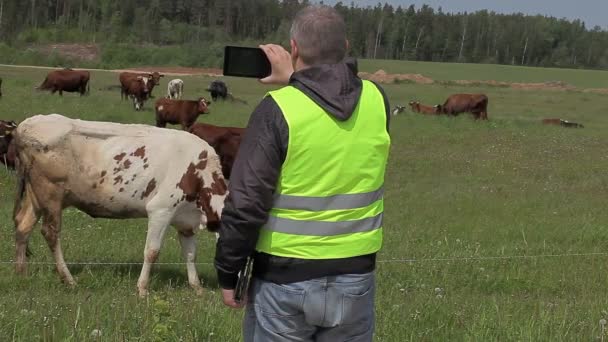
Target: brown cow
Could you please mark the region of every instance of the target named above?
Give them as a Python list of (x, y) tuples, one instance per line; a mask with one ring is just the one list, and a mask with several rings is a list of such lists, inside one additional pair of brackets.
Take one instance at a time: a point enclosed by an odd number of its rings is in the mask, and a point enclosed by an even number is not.
[(558, 125), (563, 127), (574, 128), (583, 128), (585, 127), (581, 124), (573, 122), (569, 122), (568, 120), (565, 120), (557, 118), (549, 118), (547, 119), (542, 119), (542, 123), (548, 125)]
[(450, 95), (443, 105), (437, 106), (438, 111), (448, 115), (456, 116), (461, 113), (466, 112), (472, 113), (477, 121), (477, 119), (487, 120), (488, 118), (487, 108), (488, 102), (488, 97), (484, 94), (453, 94), (455, 95)]
[(223, 127), (202, 123), (196, 123), (189, 128), (188, 132), (193, 134), (204, 140), (215, 149), (216, 153), (219, 155), (223, 174), (226, 179), (230, 178), (232, 167), (243, 136), (245, 132), (245, 128), (231, 127)]
[(83, 70), (61, 69), (63, 70), (56, 70), (49, 72), (42, 84), (35, 89), (40, 90), (50, 90), (52, 94), (58, 91), (60, 96), (62, 96), (63, 91), (70, 92), (79, 92), (81, 96), (88, 93), (89, 91), (88, 83), (90, 79), (90, 75), (89, 71)]
[(139, 73), (123, 72), (119, 74), (119, 80), (121, 84), (121, 98), (125, 99), (129, 97), (128, 89), (131, 82), (139, 77), (151, 79), (149, 80), (153, 81), (148, 84), (149, 91), (148, 97), (152, 98), (152, 91), (155, 86), (160, 84), (160, 78), (165, 76), (157, 72), (149, 73)]
[(15, 165), (15, 147), (13, 141), (13, 132), (18, 125), (13, 121), (8, 121), (0, 120), (0, 163), (4, 164), (7, 168), (14, 169)]
[(434, 107), (423, 105), (418, 101), (410, 101), (409, 104), (410, 107), (413, 112), (418, 113), (429, 115), (436, 115), (440, 113), (438, 109), (438, 106), (434, 106)]
[(206, 99), (201, 97), (197, 100), (177, 100), (162, 98), (156, 101), (155, 105), (156, 113), (156, 127), (166, 127), (166, 123), (175, 124), (180, 124), (184, 130), (185, 130), (194, 124), (200, 114), (207, 114), (210, 103)]
[(147, 77), (139, 76), (132, 80), (125, 89), (125, 91), (133, 100), (135, 110), (138, 111), (143, 108), (144, 102), (149, 96), (150, 85), (153, 82)]

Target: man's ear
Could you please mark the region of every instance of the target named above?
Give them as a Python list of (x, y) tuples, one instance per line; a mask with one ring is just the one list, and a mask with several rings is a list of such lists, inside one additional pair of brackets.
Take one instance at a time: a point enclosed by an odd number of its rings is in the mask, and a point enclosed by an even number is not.
[(290, 53), (293, 61), (295, 64), (295, 62), (299, 56), (299, 53), (296, 41), (294, 39), (290, 39), (290, 43), (291, 51)]

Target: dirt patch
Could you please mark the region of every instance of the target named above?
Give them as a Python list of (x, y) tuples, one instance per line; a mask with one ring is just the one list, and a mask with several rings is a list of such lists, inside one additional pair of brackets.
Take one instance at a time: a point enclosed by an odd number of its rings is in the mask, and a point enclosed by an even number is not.
[(138, 67), (130, 68), (122, 70), (114, 70), (122, 72), (124, 71), (137, 72), (154, 72), (154, 71), (168, 75), (175, 76), (190, 76), (194, 75), (218, 77), (223, 75), (223, 71), (221, 69), (211, 68), (201, 68), (179, 67), (169, 66), (165, 67), (161, 66), (155, 67)]
[(589, 89), (584, 89), (583, 92), (588, 93), (592, 93), (608, 95), (608, 88), (587, 88)]
[(62, 57), (77, 60), (92, 61), (97, 60), (100, 54), (100, 50), (98, 46), (94, 44), (67, 44), (62, 43), (58, 44), (54, 44), (37, 47), (35, 47), (32, 49), (42, 52), (46, 54), (50, 54), (54, 53)]
[(389, 84), (394, 83), (400, 81), (410, 81), (419, 84), (429, 84), (434, 83), (433, 79), (426, 77), (420, 74), (387, 74), (384, 70), (380, 69), (374, 73), (360, 72), (358, 73), (359, 77), (378, 83)]

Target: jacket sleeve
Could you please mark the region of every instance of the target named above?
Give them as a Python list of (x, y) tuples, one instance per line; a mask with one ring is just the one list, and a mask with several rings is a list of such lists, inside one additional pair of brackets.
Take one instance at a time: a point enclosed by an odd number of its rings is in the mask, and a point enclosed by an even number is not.
[(258, 237), (260, 229), (267, 220), (269, 212), (273, 204), (273, 198), (282, 165), (285, 159), (288, 142), (288, 126), (280, 109), (276, 102), (268, 95), (258, 106), (251, 115), (244, 138), (241, 143), (233, 167), (229, 187), (229, 191), (222, 214), (218, 240), (216, 247), (215, 263), (220, 287), (226, 289), (233, 289), (236, 284), (238, 272), (244, 267), (247, 257), (253, 254)]

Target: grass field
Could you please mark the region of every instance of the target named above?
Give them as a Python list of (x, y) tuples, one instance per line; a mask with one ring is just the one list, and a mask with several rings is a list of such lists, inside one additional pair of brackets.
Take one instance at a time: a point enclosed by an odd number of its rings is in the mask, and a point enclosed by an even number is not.
[[(504, 88), (447, 87), (438, 85), (397, 84), (384, 86), (393, 104), (406, 104), (412, 97), (431, 104), (440, 102), (451, 92), (484, 92), (490, 97), (489, 122), (475, 122), (466, 115), (453, 119), (405, 113), (391, 120), (392, 147), (387, 177), (385, 243), (379, 256), (376, 341), (604, 341), (608, 336), (600, 322), (608, 317), (608, 231), (608, 156), (606, 144), (608, 97), (600, 95), (574, 92), (526, 91)], [(199, 272), (207, 292), (199, 298), (188, 288), (184, 265), (158, 265), (152, 270), (151, 297), (142, 301), (135, 292), (140, 265), (74, 265), (70, 267), (79, 285), (74, 289), (64, 288), (51, 265), (31, 265), (29, 277), (16, 277), (11, 263), (0, 263), (0, 341), (239, 341), (241, 312), (222, 307), (212, 264), (215, 237), (203, 231), (199, 235)], [(20, 120), (37, 113), (59, 113), (75, 118), (132, 123), (153, 123), (152, 102), (146, 103), (146, 110), (138, 113), (114, 91), (98, 90), (115, 83), (118, 75), (107, 72), (93, 72), (90, 97), (68, 94), (61, 97), (33, 91), (47, 72), (43, 70), (0, 68), (4, 95), (0, 102), (0, 118)], [(143, 260), (146, 220), (95, 220), (73, 209), (64, 212), (62, 241), (67, 262), (139, 263)], [(376, 66), (365, 60), (361, 65), (366, 71), (417, 72), (438, 79), (488, 79), (537, 82), (561, 80), (582, 87), (607, 87), (607, 72), (518, 68), (498, 66), (469, 66), (378, 61)], [(198, 120), (223, 125), (245, 125), (252, 109), (268, 89), (252, 80), (226, 78), (230, 90), (250, 104), (212, 103), (210, 115)], [(12, 213), (15, 183), (14, 174), (0, 169), (0, 262), (10, 262), (14, 252)], [(30, 242), (33, 262), (53, 262), (45, 242), (37, 228)], [(166, 238), (159, 261), (169, 263), (182, 261), (175, 233), (171, 231)], [(184, 77), (186, 98), (197, 98), (212, 79), (204, 77)], [(540, 125), (540, 118), (559, 117), (585, 124), (585, 129), (568, 129)], [(163, 96), (169, 77), (154, 91), (157, 97)]]

